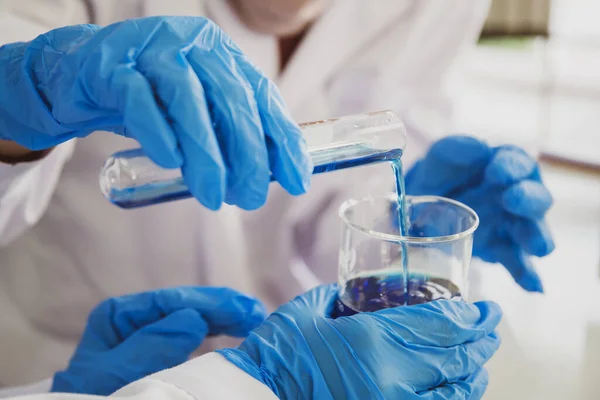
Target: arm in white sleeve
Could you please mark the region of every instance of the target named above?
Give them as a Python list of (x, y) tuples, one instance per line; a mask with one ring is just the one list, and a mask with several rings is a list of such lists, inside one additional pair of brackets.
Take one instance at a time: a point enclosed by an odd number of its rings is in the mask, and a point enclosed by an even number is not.
[[(269, 388), (232, 364), (219, 354), (210, 353), (173, 368), (160, 372), (135, 382), (125, 387), (108, 397), (116, 399), (131, 400), (239, 400), (273, 400), (278, 399)], [(35, 394), (21, 392), (20, 400), (91, 400), (101, 398), (101, 396), (53, 393)], [(10, 400), (17, 400), (13, 396)], [(15, 396), (20, 394), (12, 392)]]
[[(74, 141), (57, 147), (48, 156), (41, 160), (13, 165), (0, 163), (0, 246), (5, 246), (39, 220), (47, 208), (65, 163), (73, 153)], [(1, 0), (0, 5), (0, 45), (20, 41), (28, 41), (45, 32), (64, 25), (88, 22), (88, 14), (85, 2), (78, 0)]]

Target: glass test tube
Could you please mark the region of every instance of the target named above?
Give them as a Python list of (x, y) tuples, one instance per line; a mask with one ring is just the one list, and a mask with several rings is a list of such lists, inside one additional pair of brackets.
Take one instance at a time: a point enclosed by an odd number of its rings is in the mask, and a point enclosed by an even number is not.
[[(300, 124), (314, 167), (313, 175), (330, 171), (397, 159), (401, 157), (406, 144), (406, 133), (404, 125), (400, 118), (389, 110)], [(134, 208), (191, 197), (179, 169), (165, 169), (153, 163), (141, 149), (116, 152), (105, 163), (100, 174), (100, 187), (105, 197), (114, 204), (123, 208)]]
[[(339, 298), (334, 314), (339, 317), (398, 306), (419, 304), (440, 299), (466, 299), (468, 294), (468, 276), (472, 252), (473, 234), (479, 223), (478, 216), (473, 210), (461, 203), (450, 199), (433, 196), (407, 196), (405, 211), (400, 208), (396, 193), (383, 197), (373, 197), (357, 200), (348, 200), (340, 208), (339, 214), (343, 222), (339, 258)], [(407, 236), (400, 235), (398, 220), (404, 211), (409, 223)], [(407, 252), (408, 278), (405, 282), (402, 261), (403, 251)], [(408, 290), (404, 289), (407, 280)]]

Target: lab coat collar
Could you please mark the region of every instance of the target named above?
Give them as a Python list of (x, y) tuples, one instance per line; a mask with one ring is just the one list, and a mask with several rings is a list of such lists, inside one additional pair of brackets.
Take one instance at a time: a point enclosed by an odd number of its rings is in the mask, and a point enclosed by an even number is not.
[(393, 21), (397, 21), (401, 15), (410, 10), (412, 2), (408, 1), (388, 0), (377, 0), (378, 6), (372, 7), (371, 1), (357, 0), (335, 1), (331, 7), (313, 26), (281, 75), (277, 82), (289, 108), (293, 110), (302, 107), (305, 102), (309, 101), (313, 92), (325, 84), (330, 77), (342, 68), (350, 57), (368, 48), (369, 44), (377, 40), (378, 35), (386, 30)]

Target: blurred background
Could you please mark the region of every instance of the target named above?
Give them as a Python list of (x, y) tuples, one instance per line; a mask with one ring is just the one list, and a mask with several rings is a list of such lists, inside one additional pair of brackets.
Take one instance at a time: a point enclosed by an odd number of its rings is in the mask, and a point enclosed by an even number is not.
[(593, 0), (494, 0), (478, 49), (469, 55), (464, 81), (460, 81), (461, 93), (457, 101), (458, 122), (465, 131), (476, 131), (492, 139), (498, 135), (524, 146), (545, 157), (600, 167), (600, 135), (591, 133), (600, 125), (600, 27), (597, 18), (600, 12), (600, 2)]
[(479, 46), (467, 56), (465, 68), (455, 82), (458, 86), (456, 105), (457, 123), (463, 132), (474, 132), (495, 144), (510, 142), (523, 146), (540, 159), (546, 183), (554, 196), (555, 204), (549, 214), (549, 223), (556, 241), (556, 250), (548, 257), (535, 261), (545, 286), (544, 295), (524, 293), (499, 266), (483, 265), (474, 260), (472, 285), (476, 297), (499, 301), (506, 313), (500, 332), (504, 343), (498, 354), (489, 364), (490, 386), (484, 399), (600, 399), (600, 22), (600, 2), (596, 0), (494, 0)]
[[(600, 0), (494, 0), (478, 45), (465, 57), (464, 66), (451, 82), (456, 87), (455, 108), (456, 123), (460, 132), (475, 134), (496, 145), (510, 142), (522, 146), (539, 159), (545, 182), (556, 201), (547, 218), (556, 243), (556, 249), (550, 256), (536, 260), (536, 266), (542, 277), (545, 294), (528, 293), (518, 287), (503, 267), (473, 260), (471, 300), (486, 299), (497, 301), (506, 313), (499, 330), (504, 344), (488, 365), (490, 384), (484, 400), (523, 399), (600, 400)], [(176, 7), (177, 2), (164, 2), (169, 7)]]

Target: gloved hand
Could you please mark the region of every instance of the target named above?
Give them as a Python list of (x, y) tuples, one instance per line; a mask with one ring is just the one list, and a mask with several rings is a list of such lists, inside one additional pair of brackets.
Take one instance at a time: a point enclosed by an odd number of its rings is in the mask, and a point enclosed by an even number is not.
[(493, 331), (501, 319), (501, 310), (496, 304), (487, 302), (471, 304), (459, 301), (440, 300), (426, 304), (382, 310), (374, 313), (362, 313), (349, 317), (329, 318), (337, 293), (336, 284), (316, 288), (279, 308), (236, 349), (226, 349), (218, 351), (231, 362), (269, 387), (282, 399), (480, 399), (487, 386), (487, 374), (483, 366), (499, 347), (500, 341)]
[(480, 225), (474, 234), (473, 254), (488, 262), (503, 264), (520, 286), (529, 291), (543, 292), (541, 280), (534, 268), (530, 256), (544, 257), (554, 250), (554, 243), (543, 216), (552, 204), (552, 197), (542, 182), (538, 165), (524, 150), (514, 146), (502, 146), (493, 148), (473, 137), (463, 136), (452, 136), (440, 140), (433, 145), (426, 156), (407, 173), (405, 178), (406, 192), (411, 195), (437, 195), (455, 199), (473, 208), (480, 217)]
[(83, 25), (60, 28), (40, 36), (31, 42), (11, 44), (0, 48), (0, 139), (7, 139), (33, 150), (49, 148), (72, 138), (85, 136), (97, 130), (106, 130), (136, 139), (155, 163), (167, 168), (181, 168), (185, 182), (194, 196), (206, 207), (217, 210), (223, 202), (254, 210), (265, 203), (271, 175), (290, 193), (298, 196), (308, 189), (312, 166), (300, 128), (293, 122), (276, 87), (252, 64), (232, 41), (212, 21), (199, 17), (153, 17), (124, 21), (105, 27)]
[(103, 302), (92, 311), (80, 343), (66, 370), (55, 374), (51, 392), (79, 393), (101, 395), (108, 395), (128, 384), (151, 374), (183, 363), (199, 346), (207, 335), (227, 335), (237, 337), (244, 337), (265, 319), (265, 309), (259, 301), (228, 288), (198, 287), (183, 287), (155, 291), (109, 299)]

